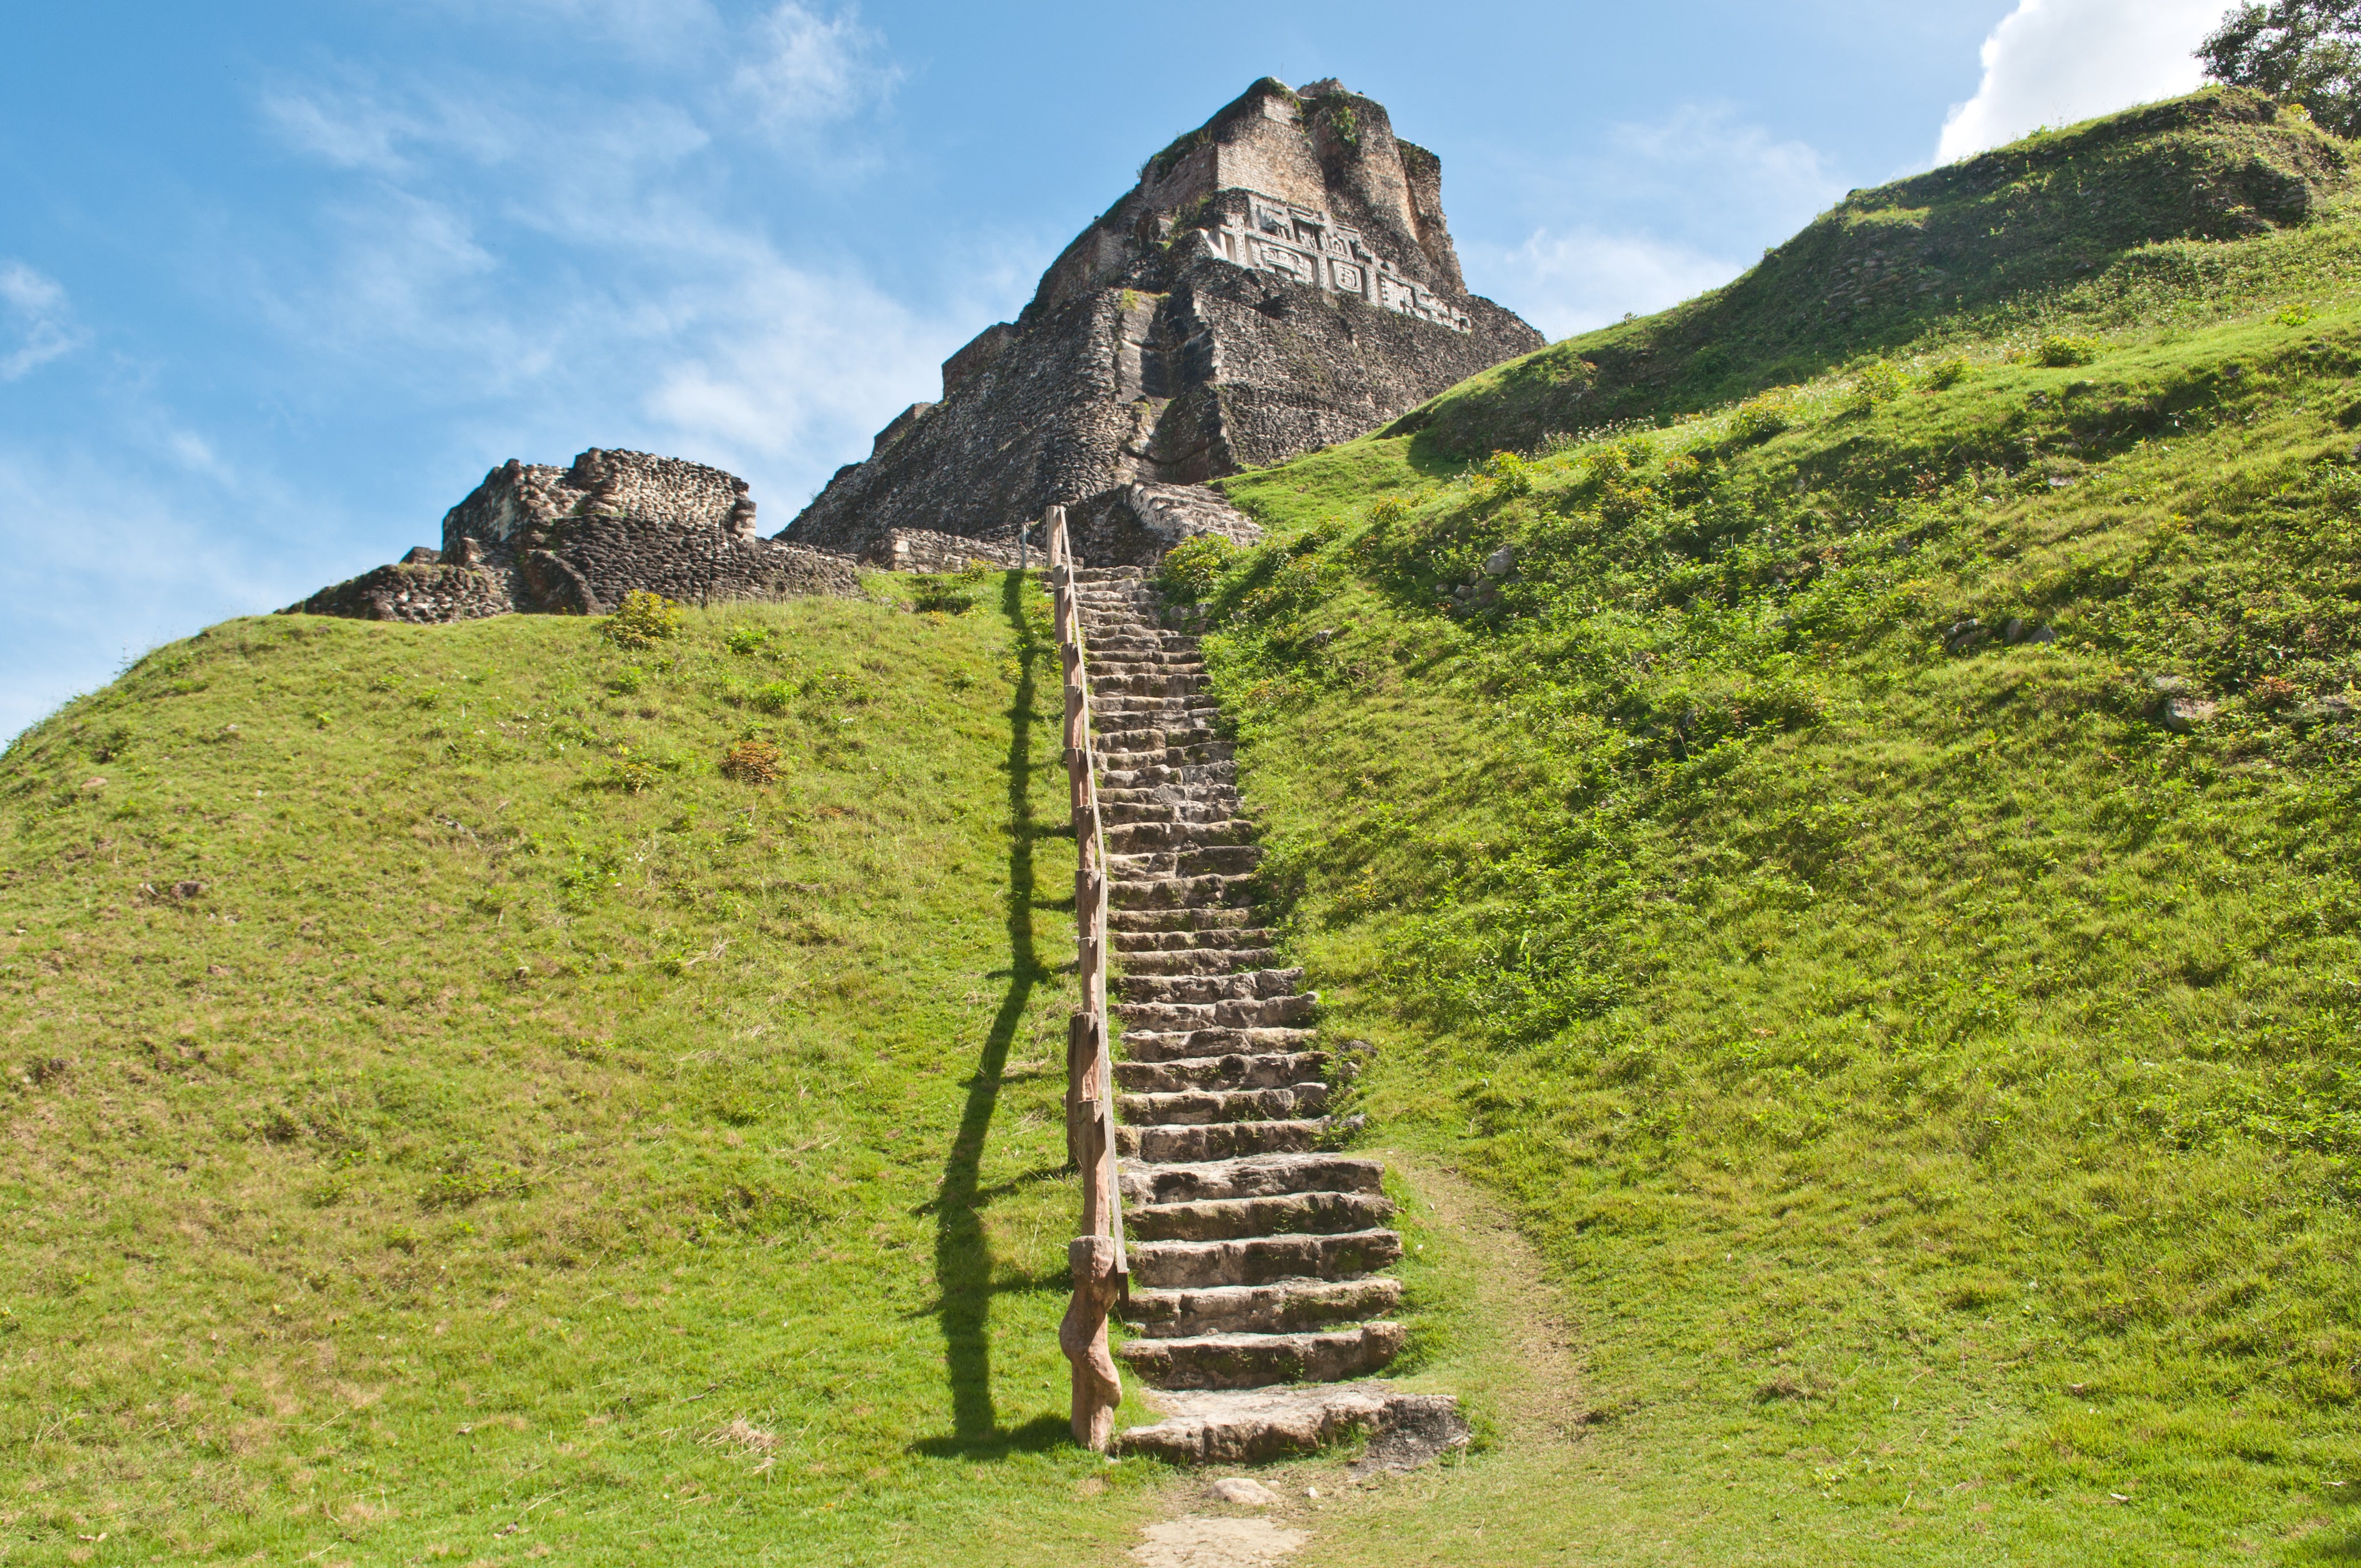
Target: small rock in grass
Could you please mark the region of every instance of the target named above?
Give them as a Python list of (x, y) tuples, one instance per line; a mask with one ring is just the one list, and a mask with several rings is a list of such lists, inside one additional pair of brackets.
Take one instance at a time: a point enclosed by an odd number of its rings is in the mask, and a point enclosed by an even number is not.
[(1247, 1477), (1224, 1477), (1214, 1481), (1210, 1487), (1211, 1495), (1220, 1501), (1246, 1507), (1266, 1507), (1279, 1503), (1282, 1499), (1279, 1494), (1261, 1483)]

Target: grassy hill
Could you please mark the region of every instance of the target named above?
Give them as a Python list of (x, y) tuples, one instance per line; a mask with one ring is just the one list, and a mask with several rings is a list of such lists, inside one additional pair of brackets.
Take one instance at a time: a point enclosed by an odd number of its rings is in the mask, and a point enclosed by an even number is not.
[[(230, 622), (160, 652), (21, 738), (0, 766), (0, 1557), (27, 1563), (216, 1560), (895, 1563), (981, 1563), (1122, 1539), (1144, 1502), (1136, 1475), (1064, 1444), (1065, 1368), (1054, 1346), (1073, 1205), (1059, 1110), (1073, 943), (1055, 659), (1038, 598), (1001, 578), (928, 590), (959, 614), (829, 599), (689, 615), (680, 634), (626, 650), (582, 620), (530, 617), (424, 630), (289, 617)], [(719, 764), (749, 738), (779, 750), (774, 783), (726, 777)]]
[[(2361, 1558), (2361, 251), (2343, 145), (2226, 92), (2072, 129), (1850, 199), (1730, 288), (1479, 376), (1383, 433), (1227, 484), (1271, 532), (1257, 551), (1179, 559), (1271, 848), (1266, 891), (1343, 1033), (1379, 1047), (1354, 1094), (1403, 1171), (1417, 1375), (1469, 1396), (1483, 1447), (1462, 1466), (1353, 1486), (1328, 1459), (1282, 1470), (1313, 1563), (2311, 1563)], [(423, 629), (291, 619), (233, 622), (153, 655), (0, 757), (0, 1543), (12, 1561), (1121, 1562), (1140, 1519), (1176, 1505), (1147, 1466), (1104, 1464), (1062, 1444), (1061, 1249), (1073, 1214), (1057, 1109), (1072, 950), (1051, 656), (1038, 597), (1003, 576), (703, 614), (638, 648), (563, 618)]]
[[(1269, 886), (1343, 1030), (1383, 1047), (1362, 1089), (1378, 1124), (1511, 1201), (1565, 1302), (1587, 1387), (1575, 1440), (1500, 1455), (1498, 1483), (1369, 1503), (1318, 1562), (1881, 1563), (2345, 1561), (2361, 1555), (2361, 235), (2335, 202), (2141, 244), (2145, 218), (2058, 236), (2028, 193), (2025, 247), (1959, 273), (1964, 304), (1833, 312), (1830, 258), (1900, 213), (1953, 237), (1983, 225), (2002, 174), (2101, 214), (2221, 211), (2208, 169), (2285, 167), (2334, 192), (2347, 149), (2224, 93), (2053, 136), (1850, 201), (1738, 285), (1660, 317), (1576, 340), (1477, 378), (1386, 433), (1225, 485), (1273, 531), (1263, 548), (1173, 573), (1208, 604), (1210, 660), (1240, 738), (1248, 805), (1273, 830)], [(2159, 170), (2197, 174), (2180, 206)]]

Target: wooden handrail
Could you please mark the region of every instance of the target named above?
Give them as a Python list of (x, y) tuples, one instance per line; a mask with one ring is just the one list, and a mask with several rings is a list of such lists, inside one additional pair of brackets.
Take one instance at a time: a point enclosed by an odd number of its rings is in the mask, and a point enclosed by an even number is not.
[(1115, 1108), (1106, 976), (1108, 948), (1108, 858), (1095, 779), (1092, 705), (1072, 552), (1063, 506), (1049, 508), (1045, 532), (1065, 695), (1064, 739), (1077, 860), (1075, 885), (1082, 1004), (1070, 1022), (1066, 1103), (1069, 1154), (1084, 1179), (1080, 1233), (1069, 1247), (1074, 1295), (1060, 1332), (1060, 1346), (1072, 1365), (1071, 1429), (1077, 1442), (1097, 1452), (1107, 1448), (1121, 1387), (1107, 1343), (1107, 1317), (1127, 1291), (1128, 1275), (1116, 1165)]

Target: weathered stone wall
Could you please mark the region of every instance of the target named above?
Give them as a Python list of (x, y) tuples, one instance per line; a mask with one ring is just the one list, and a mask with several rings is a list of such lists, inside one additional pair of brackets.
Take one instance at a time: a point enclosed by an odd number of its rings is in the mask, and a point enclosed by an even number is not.
[(958, 572), (978, 565), (1014, 569), (1027, 559), (1032, 565), (1043, 565), (1038, 542), (1028, 558), (1015, 543), (990, 542), (926, 530), (896, 530), (873, 542), (861, 558), (863, 564), (884, 569), (916, 573)]
[(1000, 541), (1055, 503), (1112, 517), (1113, 494), (1132, 484), (1193, 484), (1366, 433), (1476, 372), (1543, 345), (1540, 334), (1498, 304), (1466, 294), (1441, 206), (1439, 160), (1395, 137), (1383, 107), (1325, 82), (1297, 93), (1266, 80), (1148, 163), (1137, 187), (1082, 234), (1051, 266), (1018, 322), (992, 326), (944, 364), (941, 400), (914, 405), (880, 433), (870, 460), (844, 466), (781, 537), (868, 557), (895, 532), (925, 531)]
[(419, 622), (442, 622), (508, 613), (608, 614), (634, 588), (691, 604), (860, 593), (858, 565), (851, 557), (752, 535), (754, 507), (744, 481), (714, 467), (646, 454), (590, 449), (566, 469), (510, 460), (445, 517), (443, 548), (415, 548), (402, 561), (317, 593), (288, 611)]
[(443, 527), (443, 551), (456, 557), (467, 537), (492, 546), (504, 543), (519, 533), (562, 518), (593, 515), (626, 516), (685, 526), (702, 526), (751, 536), (755, 531), (756, 510), (745, 480), (708, 466), (639, 452), (592, 448), (578, 455), (569, 468), (523, 464), (515, 458), (489, 472), (477, 489), (446, 514)]
[(509, 613), (516, 608), (507, 572), (481, 567), (408, 563), (386, 565), (323, 590), (281, 613), (300, 613), (386, 621), (445, 623)]

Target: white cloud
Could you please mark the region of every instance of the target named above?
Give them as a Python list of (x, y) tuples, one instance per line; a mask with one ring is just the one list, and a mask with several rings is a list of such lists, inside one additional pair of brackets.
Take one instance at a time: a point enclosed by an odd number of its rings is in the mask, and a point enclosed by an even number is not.
[(1936, 160), (1947, 162), (2011, 141), (2046, 125), (2062, 125), (2192, 91), (2202, 83), (2203, 72), (2191, 53), (2227, 9), (2226, 0), (2023, 0), (1999, 23), (1981, 48), (1983, 76), (1975, 96), (1951, 109), (1942, 128)]
[(752, 29), (759, 58), (740, 67), (733, 84), (753, 103), (758, 118), (768, 127), (804, 126), (837, 120), (888, 95), (902, 75), (899, 69), (878, 59), (883, 38), (859, 23), (857, 11), (849, 9), (825, 18), (792, 0), (784, 0)]
[[(1549, 192), (1550, 206), (1583, 215), (1577, 222), (1542, 225), (1517, 247), (1465, 246), (1464, 258), (1485, 292), (1495, 292), (1553, 339), (1635, 314), (1661, 310), (1737, 276), (1750, 263), (1746, 247), (1784, 239), (1841, 192), (1843, 185), (1819, 152), (1804, 142), (1782, 139), (1718, 106), (1686, 105), (1657, 123), (1617, 126), (1601, 150), (1561, 170), (1536, 171), (1529, 185)], [(1615, 222), (1618, 210), (1632, 213), (1636, 221)]]
[(16, 340), (15, 347), (0, 353), (0, 380), (16, 380), (79, 346), (84, 335), (74, 324), (65, 291), (59, 283), (20, 262), (0, 263), (0, 309), (4, 311)]

